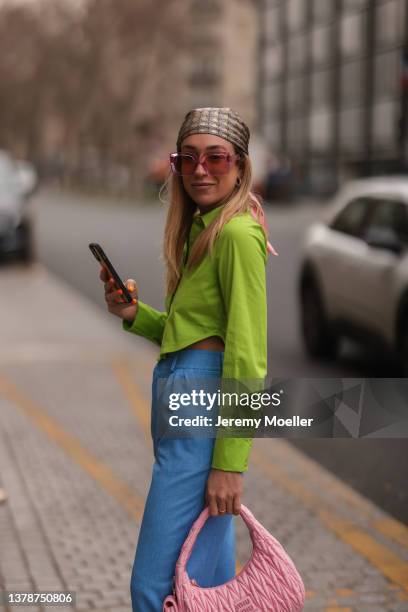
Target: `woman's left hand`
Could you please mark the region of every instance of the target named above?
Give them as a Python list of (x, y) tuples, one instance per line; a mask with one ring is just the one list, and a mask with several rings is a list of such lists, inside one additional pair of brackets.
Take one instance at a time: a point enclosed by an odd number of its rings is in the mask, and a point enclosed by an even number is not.
[(206, 489), (206, 502), (209, 506), (210, 516), (214, 516), (226, 514), (233, 514), (238, 515), (240, 511), (241, 499), (243, 487), (243, 475), (239, 472), (231, 472), (215, 469), (211, 469), (207, 482)]

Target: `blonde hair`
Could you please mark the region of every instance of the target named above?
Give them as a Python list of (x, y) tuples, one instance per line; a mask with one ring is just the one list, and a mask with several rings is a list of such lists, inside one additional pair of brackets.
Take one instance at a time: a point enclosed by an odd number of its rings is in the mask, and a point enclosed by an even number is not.
[[(182, 178), (171, 173), (160, 190), (159, 198), (162, 202), (169, 204), (164, 234), (163, 249), (163, 258), (167, 269), (166, 278), (166, 296), (174, 293), (181, 277), (183, 261), (183, 249), (191, 228), (194, 214), (197, 210), (197, 206), (184, 189)], [(207, 253), (211, 253), (215, 242), (224, 225), (234, 216), (246, 212), (251, 205), (262, 210), (262, 206), (257, 196), (251, 191), (252, 177), (252, 168), (249, 156), (240, 151), (241, 158), (238, 163), (242, 169), (241, 184), (236, 186), (225, 202), (219, 201), (218, 206), (223, 205), (223, 209), (213, 222), (208, 225), (199, 235), (195, 241), (190, 252), (186, 268), (188, 270), (199, 264)], [(161, 198), (163, 192), (165, 197)]]

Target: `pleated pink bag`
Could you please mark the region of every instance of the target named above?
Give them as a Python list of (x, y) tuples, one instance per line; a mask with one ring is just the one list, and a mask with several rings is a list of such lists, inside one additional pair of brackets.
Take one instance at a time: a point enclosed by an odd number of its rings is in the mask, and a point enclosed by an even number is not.
[(241, 515), (249, 530), (253, 546), (252, 555), (238, 575), (224, 584), (214, 587), (206, 588), (200, 587), (194, 579), (190, 579), (186, 571), (186, 566), (199, 532), (209, 516), (208, 505), (202, 512), (191, 528), (190, 532), (182, 547), (175, 571), (173, 595), (166, 598), (163, 604), (163, 612), (195, 612), (297, 612), (303, 609), (305, 597), (305, 589), (302, 579), (293, 562), (282, 546), (255, 518), (248, 508), (241, 504)]

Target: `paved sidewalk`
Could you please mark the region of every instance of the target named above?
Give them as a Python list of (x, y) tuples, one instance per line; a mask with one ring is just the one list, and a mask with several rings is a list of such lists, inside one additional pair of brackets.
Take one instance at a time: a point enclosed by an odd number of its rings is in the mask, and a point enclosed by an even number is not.
[[(152, 467), (149, 419), (151, 372), (158, 352), (147, 341), (122, 331), (119, 320), (105, 313), (41, 267), (0, 267), (0, 484), (9, 496), (0, 506), (0, 590), (76, 591), (77, 604), (67, 609), (121, 612), (130, 610), (129, 583), (138, 530)], [(246, 476), (244, 501), (290, 553), (303, 578), (307, 591), (305, 611), (368, 611), (373, 612), (408, 610), (408, 529), (281, 439), (255, 440), (250, 469)], [(249, 536), (238, 518), (238, 562), (243, 566), (250, 553)], [(51, 610), (55, 607), (14, 607), (7, 610)]]

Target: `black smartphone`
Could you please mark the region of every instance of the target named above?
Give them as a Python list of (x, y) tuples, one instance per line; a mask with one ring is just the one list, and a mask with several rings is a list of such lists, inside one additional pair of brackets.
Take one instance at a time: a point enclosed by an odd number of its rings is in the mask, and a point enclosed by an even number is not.
[(117, 288), (122, 290), (124, 299), (129, 303), (133, 303), (133, 298), (119, 276), (114, 267), (105, 253), (101, 246), (97, 243), (90, 243), (89, 247), (94, 256), (101, 265), (105, 267), (108, 271), (111, 277), (113, 277)]

